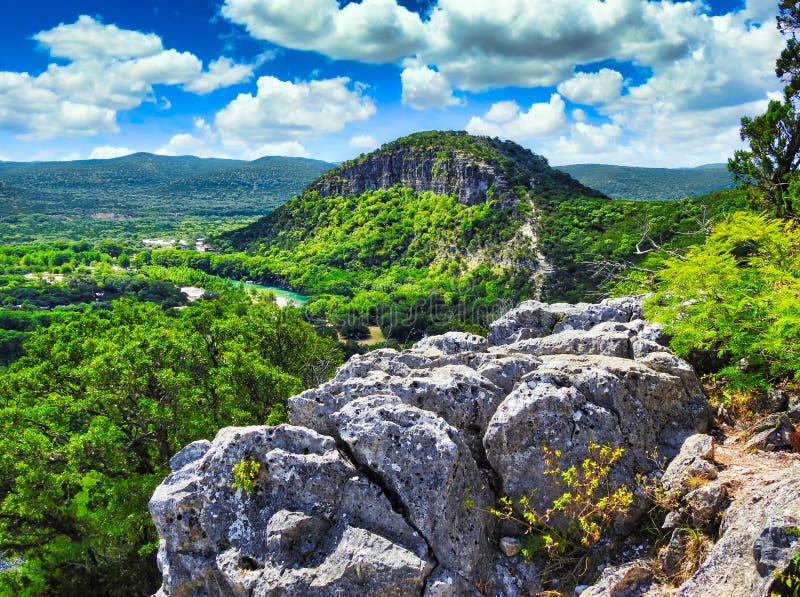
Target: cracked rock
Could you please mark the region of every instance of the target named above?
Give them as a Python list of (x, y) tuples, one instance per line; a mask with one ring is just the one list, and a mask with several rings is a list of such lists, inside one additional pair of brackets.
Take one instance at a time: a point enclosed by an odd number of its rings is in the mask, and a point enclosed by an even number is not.
[[(533, 493), (532, 506), (547, 507), (560, 490), (543, 471), (542, 447), (561, 453), (555, 464), (563, 469), (582, 463), (590, 442), (624, 447), (624, 455), (611, 472), (611, 483), (633, 486), (635, 474), (655, 475), (652, 450), (665, 457), (677, 453), (686, 438), (707, 427), (708, 404), (690, 367), (664, 348), (660, 327), (643, 322), (639, 300), (625, 297), (590, 305), (547, 305), (530, 300), (493, 323), (488, 341), (472, 334), (452, 333), (425, 338), (407, 351), (384, 349), (350, 358), (328, 382), (288, 399), (291, 425), (221, 429), (213, 442), (195, 442), (173, 458), (172, 473), (155, 491), (149, 506), (160, 537), (159, 562), (164, 580), (159, 596), (224, 597), (363, 595), (445, 597), (526, 596), (544, 589), (537, 563), (518, 557), (512, 530), (485, 513), (502, 495), (517, 498)], [(246, 458), (259, 463), (252, 493), (232, 488), (234, 466)], [(642, 511), (635, 509), (612, 532), (622, 534)], [(624, 572), (615, 586), (623, 586), (640, 572)], [(709, 455), (695, 439), (692, 458)]]

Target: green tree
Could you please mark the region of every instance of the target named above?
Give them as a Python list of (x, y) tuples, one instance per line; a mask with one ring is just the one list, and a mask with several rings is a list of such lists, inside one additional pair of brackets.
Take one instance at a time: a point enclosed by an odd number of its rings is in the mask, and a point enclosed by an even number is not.
[(797, 198), (792, 180), (800, 163), (800, 118), (791, 99), (780, 101), (771, 101), (765, 114), (753, 118), (743, 117), (741, 123), (741, 139), (749, 143), (750, 149), (736, 151), (733, 158), (729, 160), (728, 166), (737, 181), (742, 185), (754, 191), (756, 198), (760, 197), (769, 205), (773, 207), (779, 217), (789, 217), (794, 215), (796, 211), (795, 202)]
[(800, 46), (795, 36), (800, 27), (800, 2), (782, 0), (779, 5), (778, 28), (787, 38), (787, 43), (776, 63), (776, 74), (785, 84), (783, 101), (772, 100), (765, 114), (752, 118), (742, 117), (740, 135), (749, 145), (749, 150), (738, 150), (728, 162), (728, 168), (740, 184), (754, 192), (753, 199), (760, 199), (775, 210), (778, 217), (791, 217), (795, 215), (798, 196), (797, 184), (794, 180), (800, 160), (800, 115), (797, 110), (800, 99)]
[(25, 345), (25, 355), (0, 376), (0, 553), (24, 560), (17, 570), (0, 574), (0, 595), (150, 595), (160, 583), (155, 562), (156, 536), (146, 508), (150, 494), (168, 471), (168, 459), (188, 442), (213, 436), (221, 426), (263, 423), (285, 417), (285, 398), (330, 375), (342, 359), (333, 341), (318, 338), (294, 310), (282, 310), (270, 303), (240, 304), (223, 300), (202, 303), (176, 314), (154, 305), (122, 301), (116, 302), (110, 312), (86, 312), (74, 320), (36, 331)]

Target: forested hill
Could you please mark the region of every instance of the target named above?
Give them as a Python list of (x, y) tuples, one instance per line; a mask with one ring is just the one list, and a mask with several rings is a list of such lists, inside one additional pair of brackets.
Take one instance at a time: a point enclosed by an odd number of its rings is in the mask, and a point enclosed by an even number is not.
[(175, 212), (185, 215), (261, 215), (289, 199), (333, 165), (325, 162), (301, 158), (267, 157), (251, 162), (188, 156), (163, 156), (143, 153), (113, 159), (54, 162), (0, 162), (0, 184), (5, 185), (6, 195), (14, 196), (17, 213), (77, 216), (102, 212), (110, 212), (127, 216), (138, 216)]
[(578, 165), (557, 166), (558, 169), (569, 174), (584, 184), (602, 191), (611, 198), (641, 201), (664, 200), (673, 200), (704, 195), (719, 190), (734, 188), (734, 181), (725, 164), (710, 164), (692, 168), (647, 168), (593, 164), (580, 164)]
[(251, 225), (216, 236), (212, 244), (223, 252), (246, 251), (258, 265), (251, 277), (268, 283), (288, 286), (311, 297), (306, 313), (320, 323), (331, 322), (348, 337), (358, 337), (370, 325), (380, 326), (385, 336), (403, 340), (447, 329), (466, 329), (489, 320), (489, 310), (530, 298), (584, 301), (598, 285), (591, 275), (591, 262), (634, 258), (644, 222), (650, 222), (650, 234), (656, 242), (665, 243), (679, 231), (684, 242), (696, 227), (695, 214), (738, 203), (740, 196), (711, 196), (693, 203), (615, 201), (548, 166), (547, 160), (514, 143), (457, 132), (422, 132), (400, 139), (334, 168), (308, 187), (305, 192)]
[[(442, 196), (454, 196), (459, 204), (473, 206), (489, 203), (493, 211), (516, 210), (521, 200), (529, 208), (529, 200), (536, 196), (556, 197), (563, 199), (582, 197), (606, 198), (602, 193), (583, 185), (568, 175), (550, 167), (546, 159), (512, 142), (453, 131), (427, 131), (400, 138), (371, 153), (341, 164), (321, 177), (290, 203), (243, 229), (227, 233), (221, 240), (227, 247), (239, 250), (277, 245), (290, 250), (294, 238), (307, 238), (315, 234), (318, 221), (329, 202), (320, 198), (359, 196), (367, 192), (398, 187), (418, 193), (427, 191)], [(509, 222), (508, 226), (518, 226), (519, 222)]]

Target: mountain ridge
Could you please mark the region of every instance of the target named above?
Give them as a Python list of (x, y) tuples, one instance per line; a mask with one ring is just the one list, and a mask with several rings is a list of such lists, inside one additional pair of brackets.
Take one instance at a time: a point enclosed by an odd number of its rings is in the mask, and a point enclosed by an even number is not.
[(587, 185), (598, 189), (614, 199), (645, 201), (660, 200), (673, 200), (704, 195), (714, 191), (729, 189), (735, 186), (733, 179), (725, 164), (707, 164), (691, 168), (634, 167), (599, 164), (576, 164), (556, 167)]
[(97, 212), (111, 212), (132, 215), (160, 215), (170, 212), (190, 215), (245, 216), (262, 215), (289, 199), (334, 164), (311, 159), (268, 156), (252, 161), (232, 160), (191, 156), (164, 156), (140, 152), (126, 156), (104, 160), (81, 160), (70, 162), (0, 162), (0, 184), (5, 184), (9, 194), (13, 188), (18, 199), (14, 213), (32, 213), (50, 215), (87, 216)]

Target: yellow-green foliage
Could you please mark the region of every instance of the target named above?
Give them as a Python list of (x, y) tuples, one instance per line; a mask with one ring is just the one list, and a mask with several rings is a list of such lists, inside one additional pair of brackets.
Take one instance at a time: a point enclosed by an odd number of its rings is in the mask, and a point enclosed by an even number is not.
[(612, 466), (623, 456), (624, 448), (589, 443), (587, 456), (579, 466), (573, 465), (566, 469), (559, 468), (557, 462), (561, 455), (560, 451), (543, 448), (542, 453), (545, 466), (545, 473), (562, 492), (544, 512), (537, 511), (526, 496), (515, 501), (507, 497), (502, 497), (497, 508), (493, 508), (488, 511), (499, 519), (518, 522), (523, 528), (524, 536), (522, 554), (530, 558), (542, 549), (557, 566), (583, 560), (587, 548), (597, 542), (615, 519), (627, 513), (633, 501), (633, 493), (626, 486), (612, 487), (608, 480)]
[(715, 227), (705, 244), (692, 247), (683, 258), (670, 258), (659, 275), (659, 289), (647, 308), (647, 316), (665, 324), (665, 332), (672, 337), (671, 346), (679, 356), (692, 358), (700, 351), (717, 358), (724, 367), (720, 373), (740, 388), (755, 387), (777, 378), (800, 377), (800, 232), (792, 223), (746, 212), (740, 212), (732, 215)]
[(255, 482), (261, 474), (261, 463), (252, 457), (243, 459), (233, 466), (232, 472), (234, 481), (230, 487), (235, 490), (240, 488), (249, 494), (254, 492), (255, 488)]

